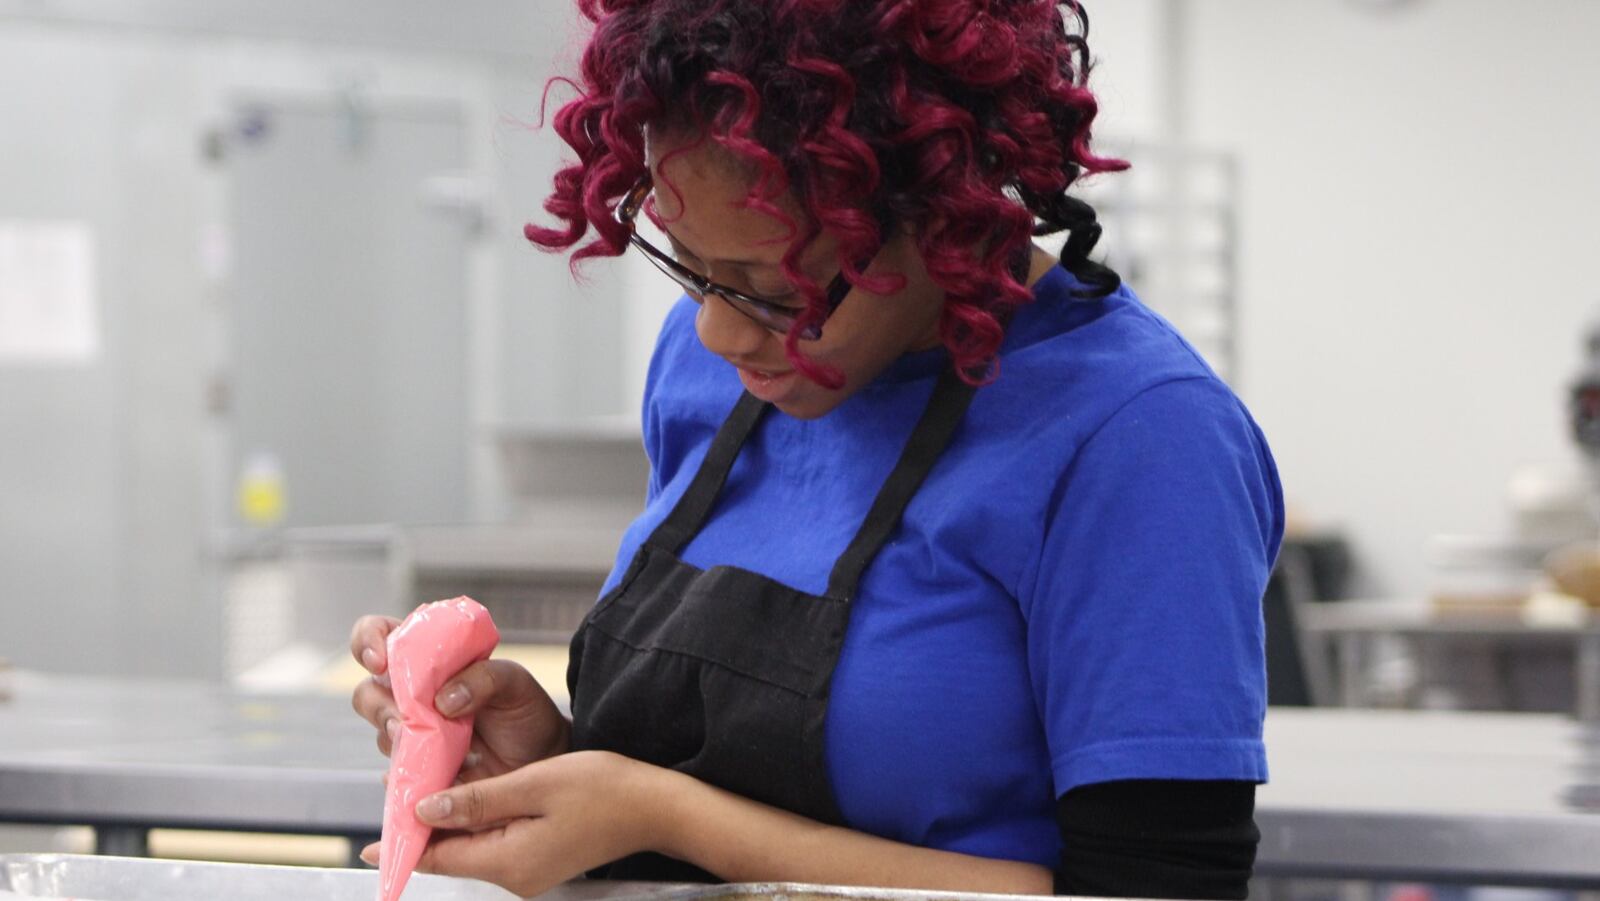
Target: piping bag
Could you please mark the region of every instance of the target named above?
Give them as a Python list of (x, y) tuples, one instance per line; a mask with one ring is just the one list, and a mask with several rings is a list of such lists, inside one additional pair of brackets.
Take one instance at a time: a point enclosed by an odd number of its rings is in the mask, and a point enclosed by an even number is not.
[(470, 664), (489, 658), (500, 637), (486, 609), (468, 597), (421, 605), (387, 639), (388, 672), (399, 715), (400, 735), (392, 748), (382, 828), (380, 858), (380, 901), (395, 901), (400, 897), (427, 844), (433, 830), (416, 819), (415, 806), (425, 798), (452, 785), (468, 752), (473, 726), (472, 717), (449, 719), (438, 713), (433, 700), (444, 683)]

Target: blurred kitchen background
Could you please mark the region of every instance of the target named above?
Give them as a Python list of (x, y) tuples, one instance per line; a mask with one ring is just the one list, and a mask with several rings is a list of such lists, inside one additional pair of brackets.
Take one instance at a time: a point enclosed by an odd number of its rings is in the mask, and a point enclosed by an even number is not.
[[(0, 0), (0, 655), (19, 673), (207, 680), (254, 690), (345, 689), (343, 646), (352, 619), (466, 592), (485, 602), (548, 674), (610, 565), (617, 536), (642, 499), (646, 474), (636, 418), (649, 350), (674, 291), (638, 257), (593, 262), (575, 282), (564, 259), (532, 250), (520, 230), (540, 209), (565, 147), (538, 120), (547, 78), (574, 70), (580, 21), (567, 0), (273, 0)], [(1600, 447), (1600, 370), (1589, 373), (1590, 333), (1599, 321), (1600, 4), (1586, 0), (1090, 0), (1101, 147), (1132, 160), (1134, 171), (1085, 183), (1107, 224), (1107, 259), (1200, 347), (1251, 407), (1275, 449), (1291, 509), (1291, 545), (1268, 601), (1278, 703), (1582, 712), (1586, 675), (1600, 694), (1600, 640), (1582, 602), (1594, 557), (1585, 550), (1598, 531), (1587, 447)]]
[[(553, 554), (570, 582), (609, 563), (609, 539), (643, 491), (635, 419), (649, 347), (673, 292), (637, 260), (598, 261), (575, 283), (563, 259), (536, 252), (521, 239), (566, 148), (537, 122), (546, 78), (574, 68), (577, 16), (569, 3), (0, 0), (0, 593), (0, 656), (47, 671), (219, 678), (236, 675), (362, 610), (402, 610), (403, 585), (455, 567), (487, 581), (553, 532), (577, 528), (601, 543)], [(1541, 0), (1512, 7), (1480, 0), (1119, 1), (1091, 5), (1102, 145), (1134, 160), (1134, 172), (1088, 185), (1109, 224), (1105, 248), (1149, 303), (1172, 317), (1230, 378), (1270, 435), (1300, 531), (1341, 536), (1353, 562), (1345, 594), (1421, 598), (1439, 578), (1428, 553), (1438, 535), (1514, 536), (1528, 517), (1583, 518), (1580, 455), (1570, 436), (1568, 397), (1600, 299), (1593, 275), (1600, 159), (1600, 7), (1583, 0)], [(320, 576), (357, 578), (325, 597)]]
[[(590, 600), (646, 479), (635, 419), (651, 340), (673, 291), (637, 259), (594, 262), (575, 283), (564, 262), (522, 242), (566, 147), (537, 123), (547, 77), (573, 71), (579, 22), (570, 3), (174, 0), (0, 0), (0, 657), (36, 671), (294, 683), (324, 664), (359, 611), (401, 611), (436, 594), (482, 593), (526, 640), (558, 638)], [(1106, 256), (1213, 359), (1261, 421), (1281, 464), (1295, 532), (1317, 559), (1317, 596), (1426, 600), (1439, 595), (1527, 595), (1551, 547), (1595, 531), (1571, 401), (1600, 297), (1593, 269), (1600, 147), (1600, 6), (1581, 0), (1497, 4), (1484, 0), (1121, 0), (1091, 5), (1102, 145), (1131, 159), (1134, 171), (1085, 184), (1107, 221)]]

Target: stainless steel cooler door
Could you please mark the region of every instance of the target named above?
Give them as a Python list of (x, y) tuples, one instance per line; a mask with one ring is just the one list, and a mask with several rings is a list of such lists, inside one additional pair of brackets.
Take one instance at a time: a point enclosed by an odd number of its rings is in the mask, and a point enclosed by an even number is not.
[(446, 103), (376, 104), (330, 98), (326, 101), (240, 100), (224, 149), (231, 217), (228, 357), (232, 364), (227, 418), (235, 481), (252, 458), (269, 457), (281, 469), (288, 499), (283, 525), (459, 521), (468, 515), (469, 402), (466, 316), (468, 223), (426, 204), (424, 194), (429, 180), (465, 167), (462, 112)]

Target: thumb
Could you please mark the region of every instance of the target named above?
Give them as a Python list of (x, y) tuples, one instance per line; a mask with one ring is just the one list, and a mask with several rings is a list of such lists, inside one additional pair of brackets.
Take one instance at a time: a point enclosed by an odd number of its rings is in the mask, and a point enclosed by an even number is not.
[(533, 815), (528, 781), (522, 770), (508, 773), (452, 787), (423, 799), (416, 807), (416, 816), (422, 823), (437, 828), (460, 830), (473, 830), (515, 818)]

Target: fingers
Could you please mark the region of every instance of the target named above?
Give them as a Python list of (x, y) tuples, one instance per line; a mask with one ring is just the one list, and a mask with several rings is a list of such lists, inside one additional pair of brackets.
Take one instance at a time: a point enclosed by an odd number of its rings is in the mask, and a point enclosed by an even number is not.
[(507, 824), (501, 827), (472, 833), (446, 836), (430, 843), (418, 863), (418, 870), (422, 872), (475, 878), (504, 886), (513, 881), (508, 863), (526, 854), (525, 848), (519, 856), (515, 842), (511, 840), (512, 831), (522, 831), (518, 824)]
[(529, 802), (528, 772), (526, 768), (508, 774), (470, 782), (441, 791), (424, 799), (416, 806), (418, 820), (435, 828), (471, 830), (518, 818), (536, 815)]
[(441, 714), (453, 718), (473, 714), (483, 709), (515, 709), (526, 705), (545, 693), (524, 667), (510, 661), (490, 659), (469, 665), (444, 685), (435, 697), (435, 706)]
[[(434, 831), (428, 848), (416, 866), (419, 872), (461, 876), (497, 881), (492, 877), (501, 874), (487, 872), (488, 868), (498, 866), (503, 862), (498, 858), (508, 852), (505, 843), (509, 832), (522, 830), (525, 825), (515, 822), (496, 824), (483, 830), (449, 833)], [(364, 847), (358, 856), (369, 865), (378, 866), (381, 854), (381, 842), (373, 842)], [(442, 853), (437, 849), (445, 845)]]
[(377, 743), (380, 751), (387, 757), (391, 752), (393, 743), (399, 734), (399, 713), (390, 690), (377, 683), (373, 677), (359, 683), (352, 696), (352, 707), (362, 718), (378, 729)]
[(374, 615), (359, 618), (352, 628), (350, 639), (350, 649), (353, 657), (373, 675), (382, 675), (387, 667), (386, 641), (389, 633), (399, 626), (401, 621), (393, 617)]
[(500, 774), (488, 770), (485, 765), (487, 760), (483, 743), (478, 737), (474, 735), (457, 778), (463, 783), (477, 780)]
[(352, 694), (352, 709), (366, 721), (382, 730), (388, 720), (398, 719), (399, 713), (391, 690), (379, 684), (371, 677), (360, 682)]
[[(474, 878), (490, 882), (512, 890), (518, 895), (536, 895), (561, 881), (562, 874), (553, 874), (537, 884), (528, 884), (513, 871), (517, 862), (526, 862), (528, 843), (537, 827), (532, 820), (516, 820), (493, 828), (471, 833), (443, 834), (436, 832), (417, 864), (417, 872)], [(373, 842), (361, 851), (361, 859), (371, 865), (377, 866), (382, 845)]]
[[(476, 832), (434, 832), (416, 867), (417, 872), (479, 879), (501, 886), (519, 897), (534, 897), (578, 875), (590, 866), (602, 862), (599, 858), (580, 864), (574, 857), (574, 849), (565, 846), (560, 837), (544, 820), (519, 818)], [(382, 844), (374, 842), (363, 849), (359, 857), (370, 865), (378, 866)]]
[(388, 757), (392, 756), (394, 746), (399, 742), (400, 734), (400, 728), (398, 719), (390, 718), (377, 735), (376, 741), (378, 749), (383, 756)]

